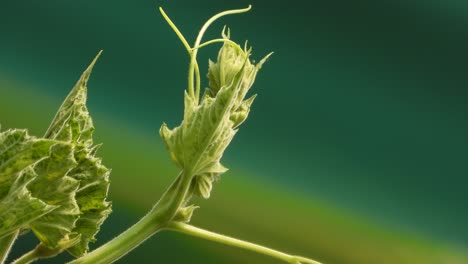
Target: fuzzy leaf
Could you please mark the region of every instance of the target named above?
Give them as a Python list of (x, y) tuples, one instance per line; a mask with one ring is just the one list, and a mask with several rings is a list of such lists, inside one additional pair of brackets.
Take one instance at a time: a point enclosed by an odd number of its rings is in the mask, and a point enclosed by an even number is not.
[(109, 178), (110, 170), (101, 164), (101, 160), (93, 156), (95, 149), (91, 149), (83, 147), (75, 151), (75, 157), (78, 163), (77, 167), (70, 171), (69, 175), (80, 182), (80, 186), (77, 192), (76, 197), (81, 213), (79, 218), (73, 231), (81, 235), (81, 241), (67, 250), (74, 256), (80, 256), (87, 252), (89, 242), (95, 242), (94, 236), (99, 230), (101, 225), (111, 212), (111, 203), (106, 201), (109, 184)]
[[(205, 198), (209, 197), (212, 187), (212, 180), (227, 170), (221, 165), (220, 160), (225, 150), (237, 132), (237, 128), (247, 117), (252, 103), (255, 97), (244, 100), (245, 96), (252, 85), (258, 71), (268, 56), (255, 65), (249, 61), (250, 50), (243, 50), (238, 46), (234, 47), (231, 43), (225, 43), (219, 52), (217, 63), (209, 61), (209, 85), (199, 105), (196, 104), (194, 98), (185, 93), (185, 105), (184, 118), (181, 125), (171, 130), (164, 123), (160, 130), (160, 134), (174, 162), (186, 173), (191, 175), (196, 186), (193, 190), (197, 194)], [(223, 33), (223, 37), (229, 37)]]
[(34, 168), (35, 172), (38, 175), (29, 187), (34, 196), (40, 199), (50, 205), (55, 205), (59, 207), (31, 223), (30, 227), (41, 242), (46, 246), (50, 248), (54, 248), (58, 246), (60, 242), (70, 234), (75, 225), (75, 223), (80, 216), (80, 211), (77, 203), (75, 199), (76, 191), (80, 182), (66, 175), (72, 168), (76, 166), (76, 162), (73, 156), (73, 147), (69, 144), (58, 144), (51, 147), (51, 153), (49, 157), (39, 162)]
[(87, 82), (94, 66), (101, 53), (101, 51), (84, 72), (64, 101), (55, 116), (44, 136), (46, 138), (66, 141), (70, 141), (77, 144), (82, 144), (87, 147), (89, 147), (93, 144), (92, 135), (94, 128), (93, 123), (86, 106), (87, 94)]
[(37, 178), (37, 174), (34, 169), (36, 165), (46, 159), (49, 155), (50, 148), (60, 143), (51, 140), (34, 138), (29, 136), (25, 130), (8, 130), (0, 134), (0, 237), (18, 229), (27, 227), (31, 222), (52, 211), (59, 206), (47, 203), (34, 195), (29, 188), (29, 185)]
[(86, 84), (92, 69), (99, 55), (94, 60), (81, 77), (61, 106), (46, 133), (44, 139), (38, 139), (28, 136), (25, 130), (10, 130), (0, 134), (0, 237), (20, 228), (31, 228), (43, 245), (51, 249), (59, 247), (63, 250), (65, 245), (73, 255), (78, 256), (83, 254), (87, 251), (89, 242), (94, 240), (94, 236), (103, 222), (110, 212), (110, 203), (106, 201), (109, 184), (108, 178), (109, 170), (101, 164), (101, 160), (95, 157), (98, 146), (93, 146), (92, 134), (94, 130), (93, 123), (86, 107)]
[(49, 205), (39, 199), (32, 197), (31, 193), (28, 189), (27, 186), (36, 176), (32, 168), (31, 167), (27, 167), (15, 175), (15, 180), (10, 187), (10, 190), (7, 194), (0, 202), (0, 237), (7, 235), (19, 229), (27, 227), (29, 223), (53, 210), (58, 207), (56, 206)]
[[(229, 120), (230, 100), (234, 94), (232, 90), (227, 89), (223, 89), (216, 98), (204, 97), (202, 102), (189, 116), (185, 118), (181, 125), (172, 131), (168, 130), (165, 125), (163, 125), (161, 134), (171, 155), (178, 165), (188, 173), (195, 175), (210, 171), (210, 165), (217, 164), (224, 150), (223, 146), (227, 146), (235, 133), (235, 131), (230, 129), (233, 123)], [(186, 94), (186, 98), (190, 97)]]
[(98, 146), (93, 145), (93, 141), (92, 136), (94, 129), (93, 123), (86, 106), (87, 92), (87, 82), (91, 73), (92, 69), (100, 54), (100, 52), (85, 71), (63, 103), (56, 115), (45, 135), (48, 138), (67, 141), (73, 143), (74, 147), (73, 157), (77, 165), (68, 172), (68, 176), (79, 182), (79, 186), (76, 192), (75, 198), (80, 211), (80, 216), (71, 232), (77, 235), (81, 235), (81, 241), (67, 250), (74, 256), (82, 256), (88, 249), (88, 244), (96, 239), (94, 237), (99, 230), (100, 226), (111, 212), (111, 204), (106, 201), (109, 185), (109, 169), (102, 165), (100, 159), (95, 157)]
[(37, 162), (41, 159), (46, 157), (49, 153), (49, 148), (54, 144), (54, 141), (42, 139), (38, 139), (29, 136), (25, 130), (8, 130), (0, 133), (0, 200), (9, 192), (11, 184), (15, 179), (12, 175), (16, 174), (28, 166)]

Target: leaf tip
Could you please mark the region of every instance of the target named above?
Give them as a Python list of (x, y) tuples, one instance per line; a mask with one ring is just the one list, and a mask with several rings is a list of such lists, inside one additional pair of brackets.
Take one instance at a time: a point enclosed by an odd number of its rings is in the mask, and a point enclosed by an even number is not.
[(265, 56), (265, 57), (260, 60), (260, 61), (256, 66), (256, 67), (258, 70), (261, 69), (262, 65), (274, 54), (274, 52), (270, 52), (270, 53)]
[(100, 50), (96, 56), (94, 58), (88, 67), (85, 72), (91, 72), (91, 71), (98, 60), (103, 52), (103, 50)]

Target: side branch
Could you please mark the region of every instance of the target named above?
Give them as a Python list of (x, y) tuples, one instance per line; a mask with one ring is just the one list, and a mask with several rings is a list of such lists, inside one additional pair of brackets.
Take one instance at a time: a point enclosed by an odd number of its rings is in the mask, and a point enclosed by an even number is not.
[(216, 233), (206, 230), (190, 225), (178, 222), (172, 222), (168, 225), (167, 229), (212, 241), (219, 243), (252, 251), (266, 255), (274, 258), (279, 259), (291, 264), (320, 264), (322, 263), (303, 257), (291, 255), (275, 250), (256, 244), (238, 239)]

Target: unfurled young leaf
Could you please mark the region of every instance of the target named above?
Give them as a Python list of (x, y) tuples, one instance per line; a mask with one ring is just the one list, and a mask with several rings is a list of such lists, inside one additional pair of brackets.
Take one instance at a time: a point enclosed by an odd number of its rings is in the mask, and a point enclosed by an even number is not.
[[(185, 92), (185, 104), (184, 119), (180, 125), (172, 130), (168, 129), (165, 124), (161, 127), (160, 134), (172, 158), (181, 169), (193, 176), (193, 192), (207, 199), (210, 195), (213, 180), (227, 170), (220, 162), (221, 157), (237, 131), (237, 127), (246, 119), (255, 96), (245, 100), (246, 95), (253, 83), (257, 73), (268, 56), (255, 65), (249, 60), (250, 50), (240, 48), (230, 42), (224, 44), (219, 52), (217, 62), (209, 62), (209, 69), (208, 74), (209, 84), (199, 105), (195, 99)], [(223, 37), (227, 39), (229, 36), (223, 33)]]
[(83, 74), (67, 97), (58, 111), (48, 130), (45, 135), (46, 138), (70, 142), (74, 147), (72, 155), (77, 165), (68, 171), (68, 176), (79, 182), (79, 186), (76, 191), (75, 198), (79, 208), (80, 216), (71, 232), (77, 235), (81, 235), (81, 239), (79, 243), (67, 250), (72, 254), (78, 257), (88, 251), (88, 243), (94, 241), (94, 236), (99, 230), (100, 226), (111, 212), (111, 205), (106, 199), (109, 186), (109, 169), (102, 165), (100, 158), (95, 157), (96, 151), (99, 146), (93, 145), (93, 141), (92, 136), (94, 129), (93, 123), (86, 106), (87, 92), (87, 82), (93, 67), (100, 54), (97, 56)]

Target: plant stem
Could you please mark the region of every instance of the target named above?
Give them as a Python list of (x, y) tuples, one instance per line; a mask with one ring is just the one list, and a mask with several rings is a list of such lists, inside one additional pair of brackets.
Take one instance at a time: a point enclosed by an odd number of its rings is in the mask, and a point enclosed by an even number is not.
[[(193, 46), (196, 47), (200, 45), (203, 36), (205, 32), (212, 23), (216, 20), (223, 16), (242, 13), (249, 11), (251, 9), (251, 5), (250, 4), (247, 8), (241, 9), (230, 10), (219, 13), (210, 18), (202, 27), (197, 37)], [(196, 58), (197, 56), (198, 49), (194, 49), (192, 53), (191, 58), (189, 69), (189, 87), (192, 86), (193, 88), (193, 83), (195, 71), (195, 66), (197, 62)], [(195, 102), (198, 104), (200, 93), (200, 83), (198, 80), (195, 89)]]
[(159, 10), (161, 14), (166, 21), (176, 34), (179, 38), (186, 49), (190, 54), (190, 44), (189, 46), (188, 42), (180, 31), (177, 27), (165, 12), (162, 7), (159, 7)]
[(241, 54), (244, 52), (240, 46), (236, 43), (233, 41), (229, 39), (219, 38), (221, 39), (213, 39), (205, 42), (193, 48), (192, 49), (192, 50), (199, 49), (206, 46), (216, 43), (229, 43), (232, 47), (236, 48), (239, 52)]
[(105, 264), (112, 263), (122, 257), (153, 235), (167, 226), (175, 215), (182, 204), (189, 189), (192, 177), (182, 172), (176, 179), (149, 213), (142, 218), (135, 224), (115, 238), (91, 252), (73, 261), (68, 264)]
[(91, 263), (100, 264), (111, 263), (117, 260), (146, 240), (148, 238), (159, 231), (164, 224), (158, 220), (158, 214), (154, 215), (150, 212), (134, 225), (118, 236), (104, 245), (86, 255), (71, 262), (75, 264), (82, 263)]
[[(69, 263), (72, 264), (83, 264), (87, 263), (98, 264), (105, 264), (114, 262), (123, 256), (143, 242), (151, 236), (167, 226), (172, 220), (186, 200), (186, 198), (193, 176), (191, 171), (185, 171), (178, 177), (149, 213), (138, 222), (115, 238), (93, 251)], [(198, 105), (200, 93), (200, 73), (196, 57), (197, 53), (197, 49), (192, 49), (182, 34), (166, 14), (162, 8), (159, 9), (162, 15), (182, 42), (191, 58), (189, 69), (188, 90), (190, 96), (195, 99), (195, 103)], [(250, 10), (251, 6), (247, 8), (222, 12), (214, 16), (207, 21), (201, 29), (194, 46), (199, 46), (204, 33), (211, 23), (220, 17), (231, 14), (241, 13)], [(196, 91), (194, 88), (194, 81), (195, 79)]]
[(44, 245), (44, 244), (41, 243), (32, 250), (26, 253), (19, 258), (12, 262), (12, 264), (27, 264), (42, 258), (47, 258), (52, 257), (57, 255), (65, 250), (65, 248), (58, 246), (57, 248), (51, 249)]
[(3, 264), (7, 258), (10, 251), (18, 235), (19, 231), (19, 230), (16, 231), (8, 235), (1, 238), (0, 241), (0, 263)]
[[(203, 36), (206, 31), (211, 24), (216, 20), (223, 16), (242, 13), (249, 11), (251, 8), (251, 4), (246, 8), (242, 9), (230, 10), (219, 13), (210, 18), (202, 27), (196, 39), (194, 44), (194, 48), (191, 48), (188, 42), (180, 31), (177, 27), (164, 11), (162, 7), (158, 8), (163, 17), (179, 38), (189, 54), (190, 58), (190, 63), (188, 77), (188, 92), (191, 97), (194, 98), (195, 104), (198, 105), (200, 96), (200, 89), (201, 83), (200, 72), (196, 56), (197, 58), (198, 48), (216, 42), (232, 42), (235, 47), (239, 46), (233, 42), (229, 40), (214, 40), (200, 45)], [(195, 79), (195, 85), (193, 84)]]
[[(160, 13), (179, 38), (189, 54), (190, 57), (192, 57), (193, 49), (192, 49), (183, 35), (177, 27), (164, 11), (162, 7), (159, 7), (159, 9)], [(189, 69), (188, 91), (189, 95), (193, 98), (195, 98), (195, 94), (193, 84), (193, 79), (190, 78), (190, 71)], [(200, 86), (200, 75), (198, 63), (195, 60), (195, 73), (197, 78), (196, 79), (196, 85)]]
[(292, 264), (298, 264), (302, 263), (307, 264), (319, 264), (321, 263), (310, 259), (298, 256), (291, 255), (256, 244), (238, 239), (216, 233), (209, 231), (190, 225), (179, 222), (171, 222), (167, 227), (167, 229), (179, 232), (193, 236), (220, 243), (244, 249), (270, 256), (274, 258), (279, 259)]

